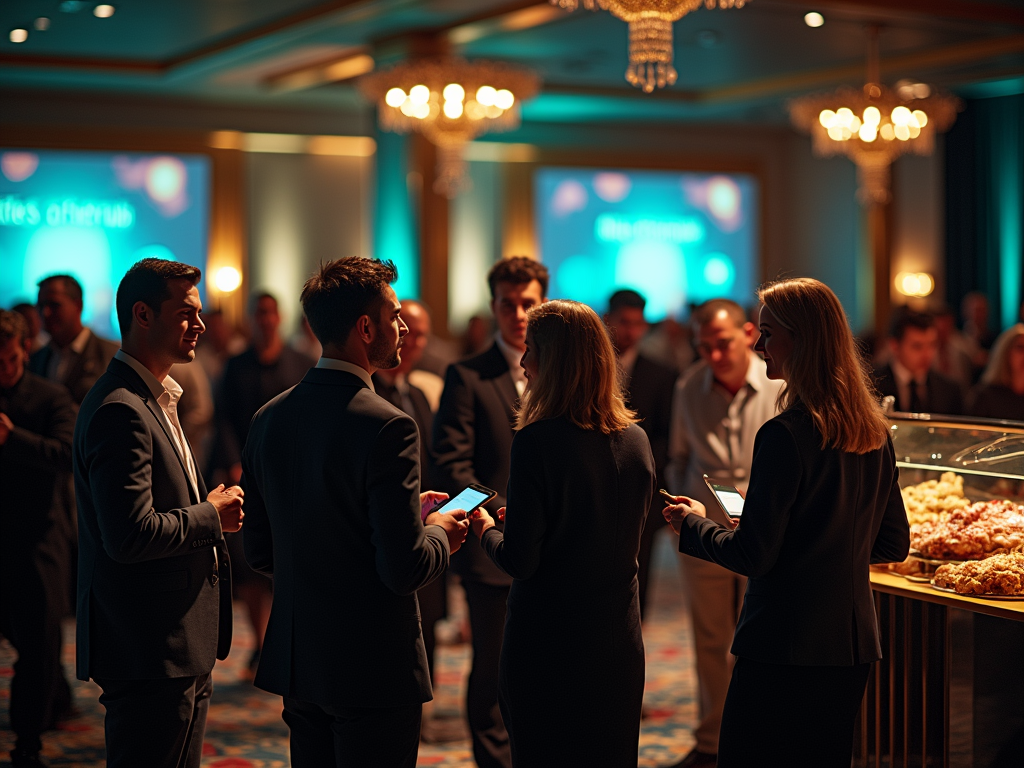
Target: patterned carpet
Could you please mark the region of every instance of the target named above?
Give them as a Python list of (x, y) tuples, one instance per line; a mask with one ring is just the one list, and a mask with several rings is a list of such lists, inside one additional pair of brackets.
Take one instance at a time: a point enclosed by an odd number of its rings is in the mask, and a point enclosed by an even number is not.
[[(645, 711), (640, 744), (639, 768), (656, 768), (678, 761), (693, 744), (691, 732), (697, 716), (695, 680), (692, 663), (692, 637), (682, 601), (682, 588), (672, 541), (667, 537), (660, 539), (656, 550), (652, 608), (644, 627), (647, 664)], [(236, 605), (234, 642), (229, 658), (214, 669), (215, 689), (208, 720), (203, 761), (204, 768), (284, 768), (288, 767), (287, 730), (281, 718), (281, 699), (253, 688), (242, 675), (252, 647), (252, 637)], [(421, 744), (418, 765), (445, 768), (473, 768), (474, 764), (461, 712), (470, 652), (465, 644), (441, 646), (435, 700), (425, 734), (437, 740)], [(102, 709), (98, 702), (99, 690), (95, 684), (74, 681), (73, 623), (65, 627), (65, 665), (80, 715), (44, 737), (44, 754), (55, 768), (95, 768), (104, 764)], [(7, 703), (14, 653), (7, 641), (0, 641), (0, 766), (8, 766), (7, 755), (14, 742), (7, 720)], [(455, 599), (452, 622), (458, 624), (461, 602)]]

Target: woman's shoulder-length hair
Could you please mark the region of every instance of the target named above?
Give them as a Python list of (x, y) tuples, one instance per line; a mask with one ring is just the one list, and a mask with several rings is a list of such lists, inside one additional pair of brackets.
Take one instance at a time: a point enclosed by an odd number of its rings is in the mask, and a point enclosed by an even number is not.
[(982, 384), (994, 384), (1008, 387), (1012, 386), (1012, 375), (1010, 365), (1010, 351), (1017, 337), (1024, 335), (1024, 323), (1016, 323), (1000, 334), (994, 342), (989, 362), (981, 378)]
[(785, 410), (799, 402), (810, 414), (822, 438), (822, 448), (831, 447), (847, 452), (862, 454), (882, 447), (888, 439), (889, 425), (875, 392), (867, 363), (858, 351), (842, 305), (832, 290), (822, 282), (809, 278), (794, 278), (767, 284), (758, 291), (759, 298), (777, 322), (793, 336), (793, 350), (783, 369), (786, 386), (780, 394), (780, 407)]
[(637, 421), (635, 413), (626, 407), (615, 353), (603, 323), (594, 310), (578, 301), (553, 300), (532, 308), (528, 313), (527, 342), (536, 358), (538, 370), (522, 400), (515, 429), (521, 429), (536, 421), (564, 417), (580, 428), (609, 434), (623, 430)]

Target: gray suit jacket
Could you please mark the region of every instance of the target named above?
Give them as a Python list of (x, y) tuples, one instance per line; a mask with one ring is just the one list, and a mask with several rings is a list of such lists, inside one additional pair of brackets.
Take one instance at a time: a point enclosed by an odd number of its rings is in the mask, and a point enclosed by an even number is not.
[(146, 679), (194, 676), (210, 672), (216, 658), (225, 658), (230, 647), (231, 627), (229, 566), (217, 510), (206, 500), (206, 486), (199, 475), (197, 496), (172, 441), (163, 413), (140, 376), (129, 365), (114, 359), (83, 401), (75, 428), (73, 458), (79, 525), (79, 556), (77, 631), (77, 674), (79, 678)]
[(438, 526), (423, 526), (420, 517), (420, 464), (417, 426), (413, 419), (371, 391), (359, 377), (346, 371), (312, 368), (299, 384), (268, 402), (254, 417), (242, 455), (246, 516), (243, 534), (246, 559), (253, 569), (274, 579), (274, 600), (255, 684), (264, 690), (324, 706), (351, 707), (412, 706), (431, 699), (432, 693), (415, 592), (442, 574), (449, 562), (448, 538)]
[[(100, 337), (91, 331), (82, 353), (66, 372), (63, 380), (58, 382), (67, 388), (74, 402), (80, 405), (91, 388), (105, 371), (107, 366), (118, 350), (118, 344)], [(45, 378), (54, 350), (50, 344), (32, 354), (29, 365), (30, 371)]]

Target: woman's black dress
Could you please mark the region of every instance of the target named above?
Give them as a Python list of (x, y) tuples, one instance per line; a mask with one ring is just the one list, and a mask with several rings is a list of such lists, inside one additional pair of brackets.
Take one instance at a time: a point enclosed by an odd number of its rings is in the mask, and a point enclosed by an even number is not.
[(654, 462), (646, 434), (635, 424), (612, 436), (578, 428), (565, 418), (537, 421), (520, 431), (513, 441), (504, 533), (492, 528), (483, 537), (482, 546), (495, 563), (514, 578), (509, 597), (500, 663), (499, 702), (510, 740), (513, 764), (519, 768), (571, 767), (636, 768), (644, 679), (644, 655), (637, 595), (637, 556), (641, 533), (655, 486)]

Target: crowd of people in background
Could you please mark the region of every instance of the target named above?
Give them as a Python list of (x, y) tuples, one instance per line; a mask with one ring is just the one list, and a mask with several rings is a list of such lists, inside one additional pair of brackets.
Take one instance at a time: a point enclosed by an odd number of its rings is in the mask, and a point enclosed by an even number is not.
[[(689, 309), (686, 323), (669, 317), (652, 327), (645, 318), (645, 298), (633, 290), (617, 290), (608, 300), (601, 338), (584, 351), (593, 357), (607, 344), (622, 389), (621, 418), (613, 430), (650, 446), (651, 466), (645, 467), (634, 449), (581, 438), (577, 430), (545, 428), (522, 416), (531, 369), (524, 358), (531, 334), (563, 351), (565, 369), (580, 350), (547, 328), (586, 328), (598, 320), (564, 302), (548, 302), (548, 270), (532, 259), (512, 256), (497, 263), (488, 276), (489, 312), (472, 317), (460, 344), (435, 335), (428, 306), (411, 299), (400, 304), (401, 360), (397, 366), (375, 365), (370, 389), (416, 423), (419, 484), (453, 496), (474, 482), (498, 492), (472, 523), (480, 534), (454, 545), (450, 576), (408, 581), (418, 598), (428, 678), (434, 677), (435, 625), (448, 614), (448, 589), (457, 582), (465, 592), (472, 657), (466, 703), (474, 759), (480, 768), (534, 765), (546, 746), (536, 735), (545, 717), (567, 718), (572, 705), (555, 697), (537, 709), (538, 677), (557, 678), (566, 671), (544, 647), (554, 626), (570, 612), (578, 620), (593, 594), (584, 584), (577, 585), (578, 606), (533, 603), (522, 581), (538, 569), (507, 537), (502, 512), (557, 491), (515, 481), (517, 460), (523, 477), (555, 464), (586, 485), (581, 469), (569, 460), (591, 451), (594, 470), (608, 454), (631, 466), (630, 483), (666, 488), (673, 496), (703, 502), (709, 518), (726, 528), (730, 523), (710, 497), (702, 476), (748, 490), (759, 429), (779, 414), (782, 383), (754, 350), (759, 334), (759, 311), (722, 297)], [(36, 299), (0, 313), (0, 480), (6, 512), (0, 515), (0, 631), (19, 653), (10, 698), (10, 723), (17, 736), (13, 765), (39, 767), (42, 734), (75, 713), (71, 692), (60, 663), (61, 620), (89, 608), (77, 583), (80, 534), (72, 466), (72, 441), (78, 409), (119, 352), (119, 344), (98, 336), (82, 323), (85, 297), (75, 277), (55, 274), (41, 281)], [(295, 334), (287, 339), (277, 297), (263, 291), (249, 301), (246, 322), (237, 327), (220, 311), (204, 312), (194, 363), (174, 363), (168, 374), (180, 387), (172, 409), (195, 462), (194, 487), (224, 487), (221, 507), (231, 507), (230, 489), (242, 484), (253, 416), (298, 384), (325, 359), (324, 332), (315, 318), (295, 318)], [(951, 308), (895, 308), (884, 343), (860, 343), (878, 395), (892, 398), (892, 410), (1024, 421), (1024, 319), (1001, 332), (992, 327), (986, 296), (974, 292), (963, 299), (959, 328)], [(680, 557), (695, 640), (699, 709), (695, 748), (677, 768), (715, 766), (734, 659), (730, 651), (748, 584), (745, 574), (710, 555)], [(248, 667), (256, 681), (275, 596), (267, 566), (250, 568), (253, 553), (243, 533), (226, 533), (224, 559), (231, 562), (233, 598), (242, 602), (256, 642)], [(636, 742), (632, 716), (642, 694), (642, 643), (639, 691), (631, 668), (637, 639), (625, 630), (621, 638), (610, 636), (623, 660), (622, 699), (599, 704), (604, 718), (578, 723), (581, 733), (604, 732), (603, 744)], [(662, 498), (637, 489), (644, 508), (623, 543), (636, 560), (637, 632), (646, 610), (653, 539), (665, 524)], [(285, 702), (293, 729), (326, 716)], [(513, 659), (537, 658), (529, 674), (514, 681)], [(591, 375), (594, 392), (610, 385), (597, 370)], [(571, 573), (544, 572), (554, 585)], [(586, 681), (568, 676), (564, 684), (586, 688)], [(520, 726), (511, 737), (505, 720), (511, 716)], [(548, 533), (570, 539), (579, 534), (567, 530)], [(523, 620), (505, 611), (516, 604)], [(503, 641), (515, 644), (503, 659)]]

